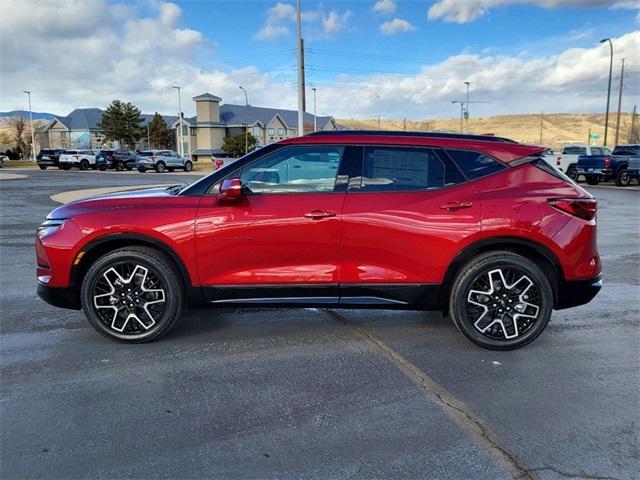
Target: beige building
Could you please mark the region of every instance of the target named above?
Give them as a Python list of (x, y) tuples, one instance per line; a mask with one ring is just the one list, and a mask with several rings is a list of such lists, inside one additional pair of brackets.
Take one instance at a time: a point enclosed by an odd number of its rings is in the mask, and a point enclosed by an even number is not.
[[(192, 156), (195, 160), (202, 159), (208, 159), (213, 155), (226, 155), (222, 148), (224, 138), (243, 133), (246, 125), (257, 140), (257, 146), (263, 146), (287, 138), (298, 136), (297, 111), (240, 105), (226, 104), (221, 104), (222, 99), (208, 92), (193, 98), (196, 103), (196, 116), (182, 119), (182, 137), (185, 155)], [(316, 117), (316, 130), (336, 130), (337, 126), (333, 117)], [(312, 114), (305, 113), (304, 126), (304, 133), (312, 132), (314, 128), (314, 119)], [(179, 127), (179, 121), (177, 117), (170, 127), (176, 130), (176, 144), (180, 142)]]

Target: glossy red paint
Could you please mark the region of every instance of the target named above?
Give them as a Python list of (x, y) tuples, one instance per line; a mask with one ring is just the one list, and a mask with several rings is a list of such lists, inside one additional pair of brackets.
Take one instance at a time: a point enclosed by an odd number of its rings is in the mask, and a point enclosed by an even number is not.
[[(525, 163), (482, 178), (439, 189), (418, 191), (377, 193), (346, 192), (295, 194), (258, 194), (229, 198), (219, 193), (219, 184), (208, 193), (200, 195), (177, 195), (158, 189), (107, 195), (68, 204), (53, 211), (48, 218), (68, 219), (60, 228), (37, 239), (38, 279), (49, 287), (72, 287), (73, 269), (82, 264), (82, 255), (100, 242), (131, 238), (146, 239), (170, 252), (183, 268), (186, 282), (191, 287), (276, 285), (427, 284), (439, 285), (443, 282), (449, 269), (462, 252), (487, 239), (521, 239), (550, 252), (561, 271), (563, 281), (590, 279), (599, 276), (601, 267), (596, 245), (596, 220), (585, 220), (554, 208), (547, 202), (552, 198), (592, 198), (586, 191), (529, 163)], [(399, 145), (449, 147), (481, 151), (506, 163), (542, 153), (544, 148), (519, 144), (470, 140), (373, 135), (369, 136), (305, 137), (287, 140), (281, 144)]]

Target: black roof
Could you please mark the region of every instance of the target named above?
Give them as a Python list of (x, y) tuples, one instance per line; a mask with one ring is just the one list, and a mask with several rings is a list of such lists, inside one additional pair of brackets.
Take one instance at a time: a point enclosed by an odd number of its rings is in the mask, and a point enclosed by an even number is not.
[(450, 133), (436, 132), (406, 131), (378, 130), (340, 130), (338, 131), (320, 131), (307, 134), (307, 136), (400, 136), (419, 137), (442, 138), (461, 139), (513, 143), (518, 143), (510, 139), (488, 135), (477, 135)]

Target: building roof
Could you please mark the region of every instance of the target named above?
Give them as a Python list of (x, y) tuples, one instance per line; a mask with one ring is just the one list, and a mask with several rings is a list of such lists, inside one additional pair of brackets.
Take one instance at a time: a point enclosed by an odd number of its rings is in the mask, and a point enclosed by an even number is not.
[(221, 98), (216, 96), (209, 93), (205, 93), (192, 98), (194, 99), (193, 100), (197, 102), (198, 101), (207, 100), (216, 101), (218, 102), (222, 100)]
[[(66, 116), (55, 116), (49, 125), (44, 129), (47, 129), (57, 120), (70, 130), (80, 130), (82, 131), (99, 129), (98, 125), (102, 118), (104, 110), (97, 108), (77, 108)], [(146, 126), (154, 116), (154, 114), (141, 114), (141, 126)], [(172, 116), (162, 115), (167, 125), (171, 125), (177, 118), (177, 116)]]
[[(244, 125), (246, 122), (246, 117), (248, 117), (248, 124), (251, 125), (258, 123), (265, 126), (277, 116), (283, 121), (288, 128), (298, 128), (298, 120), (297, 116), (298, 112), (294, 110), (279, 109), (262, 107), (228, 104), (224, 104), (220, 106), (220, 115), (221, 121), (228, 125)], [(317, 127), (323, 129), (332, 118), (328, 116), (317, 116)], [(309, 113), (305, 112), (304, 117), (305, 124), (313, 125), (313, 115)]]

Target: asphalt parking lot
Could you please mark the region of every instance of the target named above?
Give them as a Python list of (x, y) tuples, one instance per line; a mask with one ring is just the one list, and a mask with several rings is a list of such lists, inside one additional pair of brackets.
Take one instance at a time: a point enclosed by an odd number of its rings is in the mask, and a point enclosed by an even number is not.
[(89, 188), (187, 182), (199, 176), (60, 171), (14, 170), (26, 177), (0, 181), (0, 302), (1, 398), (0, 478), (26, 478), (481, 478), (603, 478), (638, 479), (640, 434), (640, 192), (601, 186), (589, 189), (599, 200), (599, 246), (605, 270), (605, 287), (590, 305), (554, 313), (546, 332), (530, 346), (514, 352), (491, 352), (478, 348), (463, 337), (446, 318), (434, 313), (351, 310), (223, 310), (188, 312), (172, 332), (154, 344), (123, 345), (110, 342), (92, 330), (80, 312), (56, 309), (39, 300), (35, 293), (33, 230), (57, 204), (49, 197), (60, 192)]

